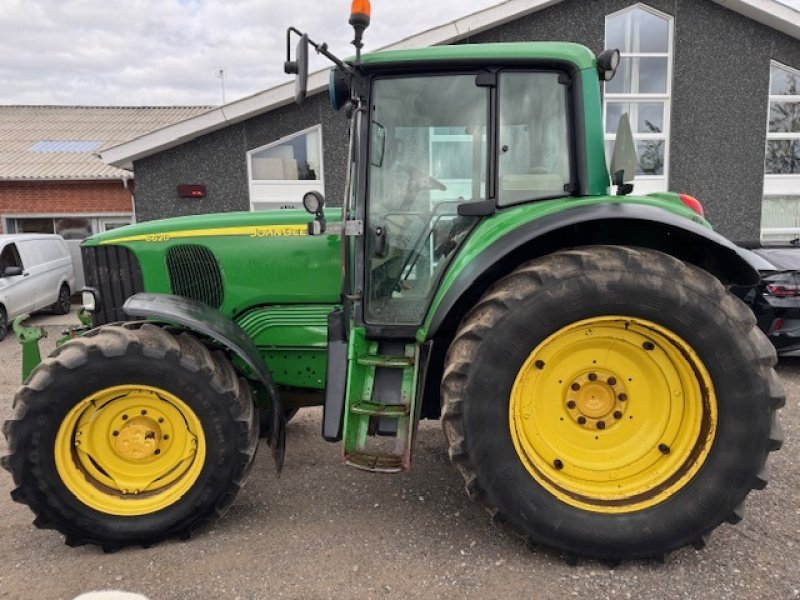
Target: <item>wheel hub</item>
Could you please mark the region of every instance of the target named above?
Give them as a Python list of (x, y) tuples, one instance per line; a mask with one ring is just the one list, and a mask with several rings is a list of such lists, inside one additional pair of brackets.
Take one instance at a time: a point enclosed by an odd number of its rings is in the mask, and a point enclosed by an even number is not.
[(575, 377), (566, 388), (564, 395), (564, 401), (566, 410), (575, 423), (584, 428), (592, 430), (605, 429), (623, 418), (627, 401), (627, 393), (621, 377), (614, 375), (611, 371), (600, 369), (590, 369)]
[(119, 456), (127, 460), (143, 460), (154, 455), (161, 441), (161, 429), (156, 421), (148, 417), (140, 416), (127, 421), (116, 436), (115, 448)]

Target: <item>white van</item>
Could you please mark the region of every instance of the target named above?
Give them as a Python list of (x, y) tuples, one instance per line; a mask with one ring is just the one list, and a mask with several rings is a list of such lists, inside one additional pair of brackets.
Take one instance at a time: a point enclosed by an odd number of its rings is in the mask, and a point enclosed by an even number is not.
[(71, 294), (75, 291), (75, 276), (69, 250), (64, 240), (60, 235), (44, 234), (0, 234), (0, 341), (5, 337), (10, 322), (19, 315), (50, 307), (56, 314), (64, 314), (69, 311)]

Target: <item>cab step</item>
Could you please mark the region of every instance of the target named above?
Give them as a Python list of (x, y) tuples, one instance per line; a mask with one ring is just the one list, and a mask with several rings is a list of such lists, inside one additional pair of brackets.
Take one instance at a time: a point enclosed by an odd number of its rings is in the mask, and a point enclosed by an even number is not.
[(368, 453), (357, 452), (349, 455), (345, 455), (345, 463), (359, 469), (373, 472), (388, 473), (397, 473), (402, 472), (405, 468), (400, 457), (394, 454)]
[(359, 469), (385, 473), (395, 473), (405, 470), (409, 466), (416, 419), (416, 397), (418, 358), (418, 345), (412, 342), (386, 341), (382, 342), (366, 340), (360, 332), (352, 336), (350, 341), (348, 377), (344, 424), (344, 449), (345, 463)]

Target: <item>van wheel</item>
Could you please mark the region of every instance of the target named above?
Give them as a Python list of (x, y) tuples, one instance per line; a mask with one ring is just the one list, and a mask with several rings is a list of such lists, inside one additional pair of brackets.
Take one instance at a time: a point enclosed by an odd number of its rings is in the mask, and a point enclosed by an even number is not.
[(60, 315), (67, 314), (70, 309), (70, 297), (71, 295), (69, 286), (66, 284), (62, 284), (61, 288), (60, 288), (57, 301), (52, 306), (52, 312)]
[(4, 339), (7, 333), (8, 326), (7, 325), (7, 314), (3, 306), (0, 306), (0, 342)]

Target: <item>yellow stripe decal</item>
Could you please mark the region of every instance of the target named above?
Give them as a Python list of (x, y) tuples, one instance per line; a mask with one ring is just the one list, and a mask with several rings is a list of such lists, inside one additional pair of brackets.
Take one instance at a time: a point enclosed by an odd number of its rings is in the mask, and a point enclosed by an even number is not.
[(288, 224), (281, 225), (242, 226), (174, 231), (134, 235), (101, 241), (100, 245), (115, 243), (144, 241), (145, 242), (166, 242), (174, 239), (204, 237), (235, 236), (258, 237), (303, 236), (308, 235), (308, 224)]

